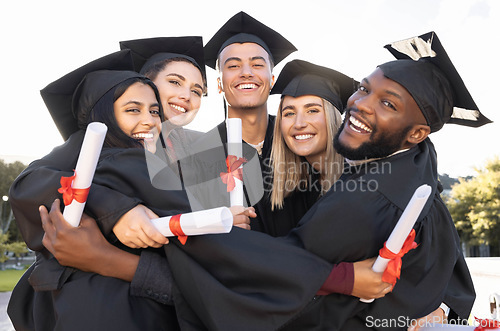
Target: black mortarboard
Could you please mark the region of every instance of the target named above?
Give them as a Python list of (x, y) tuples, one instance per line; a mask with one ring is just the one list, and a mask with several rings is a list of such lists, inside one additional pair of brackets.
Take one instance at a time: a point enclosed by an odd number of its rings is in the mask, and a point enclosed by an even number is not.
[(315, 95), (327, 100), (335, 106), (339, 111), (343, 111), (348, 99), (357, 88), (359, 83), (352, 78), (332, 69), (301, 60), (294, 60), (287, 63), (282, 69), (274, 86), (271, 91), (271, 94), (278, 94), (296, 97), (304, 95)]
[(125, 71), (115, 70), (99, 70), (90, 72), (84, 77), (76, 88), (72, 100), (72, 111), (80, 128), (86, 127), (88, 115), (98, 101), (109, 91), (119, 84), (131, 78), (142, 78), (146, 79), (144, 76), (134, 71), (129, 70)]
[(205, 46), (205, 61), (208, 66), (215, 69), (217, 59), (221, 51), (227, 46), (234, 43), (244, 43), (249, 42), (258, 44), (265, 49), (272, 58), (275, 65), (281, 61), (291, 53), (298, 49), (279, 33), (263, 24), (244, 12), (239, 12), (227, 21), (215, 34), (208, 42)]
[(425, 117), (432, 132), (438, 131), (446, 123), (453, 123), (467, 126), (478, 127), (491, 122), (488, 118), (482, 115), (461, 78), (440, 42), (437, 36), (433, 31), (419, 36), (396, 42), (385, 46), (398, 60), (386, 63), (379, 66), (386, 77), (397, 82), (406, 88), (415, 100)]
[(89, 72), (106, 69), (113, 70), (133, 70), (133, 64), (130, 50), (123, 50), (105, 56), (89, 63), (69, 73), (48, 85), (40, 91), (42, 97), (54, 121), (64, 140), (67, 140), (72, 133), (79, 131), (78, 123), (72, 109), (73, 100), (73, 95), (82, 80)]
[(202, 37), (198, 36), (186, 36), (182, 37), (164, 37), (140, 39), (124, 41), (120, 41), (120, 49), (131, 49), (134, 63), (136, 70), (140, 71), (144, 68), (158, 62), (172, 58), (179, 57), (185, 58), (199, 68), (204, 79), (206, 79), (206, 75), (203, 42)]

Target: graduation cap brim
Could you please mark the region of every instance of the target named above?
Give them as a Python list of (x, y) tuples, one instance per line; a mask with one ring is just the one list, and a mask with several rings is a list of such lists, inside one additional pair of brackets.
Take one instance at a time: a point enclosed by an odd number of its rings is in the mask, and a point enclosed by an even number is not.
[(61, 134), (64, 140), (67, 140), (71, 134), (79, 130), (77, 119), (74, 115), (72, 109), (72, 100), (73, 94), (83, 78), (90, 72), (107, 69), (110, 70), (133, 70), (133, 64), (130, 50), (123, 50), (105, 56), (95, 60), (69, 73), (48, 85), (40, 91), (42, 97), (56, 126)]
[(430, 62), (434, 65), (444, 74), (452, 88), (453, 94), (453, 113), (447, 123), (451, 123), (474, 127), (478, 127), (492, 122), (481, 113), (455, 67), (449, 57), (435, 32), (432, 31), (425, 34), (415, 37), (395, 42), (384, 47), (399, 60), (406, 59), (410, 59), (416, 61), (422, 60)]
[(335, 106), (339, 111), (343, 111), (348, 99), (357, 88), (359, 84), (356, 80), (342, 73), (332, 69), (301, 60), (294, 60), (287, 63), (281, 71), (271, 91), (271, 94), (277, 94), (288, 95), (294, 97), (305, 95), (315, 95), (327, 100)]
[(227, 42), (231, 39), (230, 43), (242, 43), (249, 42), (256, 43), (263, 47), (271, 56), (275, 65), (279, 63), (291, 53), (297, 50), (296, 47), (280, 34), (244, 12), (239, 12), (228, 20), (214, 35), (205, 46), (205, 61), (208, 66), (214, 69), (216, 68), (216, 62), (219, 55), (223, 48), (228, 45)]
[(202, 37), (198, 36), (184, 36), (182, 37), (163, 37), (140, 39), (124, 41), (119, 42), (121, 49), (130, 49), (134, 63), (135, 70), (139, 72), (147, 64), (149, 65), (153, 63), (172, 58), (181, 57), (185, 58), (194, 64), (201, 72), (204, 79), (206, 79), (206, 75), (203, 42)]

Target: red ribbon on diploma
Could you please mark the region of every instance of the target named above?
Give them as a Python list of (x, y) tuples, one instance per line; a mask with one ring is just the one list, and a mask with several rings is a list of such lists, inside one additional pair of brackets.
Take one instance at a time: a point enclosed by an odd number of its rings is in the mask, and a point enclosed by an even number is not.
[(227, 192), (231, 192), (235, 186), (235, 182), (234, 177), (242, 181), (242, 170), (240, 166), (248, 161), (244, 158), (238, 158), (234, 155), (228, 155), (226, 159), (227, 172), (220, 172), (220, 176), (223, 182), (223, 183), (227, 185)]
[(473, 330), (478, 331), (487, 330), (491, 330), (500, 328), (500, 321), (493, 320), (487, 319), (480, 319), (476, 317), (475, 316), (476, 323), (479, 325)]
[(417, 247), (418, 246), (416, 242), (414, 242), (415, 236), (415, 231), (413, 228), (405, 241), (399, 253), (394, 253), (387, 248), (385, 242), (383, 248), (379, 250), (379, 255), (384, 258), (390, 260), (385, 271), (382, 276), (382, 281), (395, 285), (397, 281), (400, 277), (402, 261), (402, 257), (409, 251)]
[(60, 182), (61, 186), (57, 191), (63, 195), (63, 201), (65, 206), (70, 205), (73, 200), (82, 203), (86, 202), (90, 187), (83, 189), (72, 188), (72, 184), (76, 176), (76, 171), (73, 176), (69, 177), (63, 177), (62, 175)]
[(178, 214), (171, 217), (169, 223), (169, 227), (172, 234), (178, 237), (178, 239), (181, 243), (183, 246), (186, 242), (188, 237), (185, 234), (182, 229), (180, 225), (180, 220), (181, 214)]

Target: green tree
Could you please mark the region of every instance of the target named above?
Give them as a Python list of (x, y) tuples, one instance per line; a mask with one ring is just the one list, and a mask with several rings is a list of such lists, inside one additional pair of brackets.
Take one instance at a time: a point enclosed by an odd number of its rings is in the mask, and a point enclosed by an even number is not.
[(6, 163), (4, 160), (0, 159), (0, 195), (2, 196), (7, 195), (10, 187), (15, 179), (27, 166), (18, 161), (11, 163)]
[(21, 258), (23, 254), (28, 253), (28, 249), (25, 243), (20, 241), (16, 241), (9, 244), (7, 248), (8, 248), (8, 251), (12, 252), (14, 255), (16, 259), (16, 264), (19, 263), (19, 258)]
[(462, 240), (470, 245), (476, 245), (483, 244), (490, 245), (493, 255), (498, 255), (500, 252), (500, 160), (498, 156), (491, 160), (487, 161), (483, 169), (475, 169), (477, 175), (470, 180), (460, 179), (458, 184), (453, 186), (450, 196), (447, 200), (447, 204)]
[[(14, 218), (10, 205), (8, 201), (8, 192), (10, 187), (16, 178), (27, 166), (20, 162), (7, 163), (3, 160), (0, 159), (0, 232), (6, 234), (13, 223)], [(19, 231), (15, 231), (16, 235)]]
[(7, 242), (8, 238), (8, 234), (6, 233), (2, 233), (0, 230), (0, 270), (4, 270), (4, 261), (5, 263), (8, 259), (8, 258), (7, 254), (9, 245)]
[(450, 177), (448, 174), (444, 173), (443, 175), (438, 175), (439, 179), (439, 180), (443, 186), (444, 191), (445, 190), (447, 190), (451, 189), (454, 184), (458, 183), (458, 179)]

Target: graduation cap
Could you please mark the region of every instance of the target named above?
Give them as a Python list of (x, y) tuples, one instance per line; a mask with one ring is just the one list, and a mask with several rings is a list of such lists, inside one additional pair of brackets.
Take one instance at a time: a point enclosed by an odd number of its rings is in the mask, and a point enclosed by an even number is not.
[(385, 46), (398, 60), (386, 63), (379, 66), (386, 77), (397, 82), (406, 88), (415, 100), (431, 128), (431, 132), (438, 131), (446, 123), (451, 123), (474, 127), (478, 127), (491, 122), (479, 110), (461, 78), (439, 40), (435, 32), (430, 32), (423, 35), (392, 43)]
[(77, 87), (73, 95), (72, 102), (72, 111), (77, 121), (78, 126), (82, 129), (86, 127), (89, 114), (99, 100), (109, 91), (116, 86), (125, 81), (132, 78), (137, 78), (146, 79), (144, 76), (134, 71), (129, 70), (125, 71), (117, 70), (99, 70), (90, 72), (85, 76)]
[(271, 91), (271, 94), (278, 94), (296, 97), (307, 95), (314, 95), (327, 100), (331, 103), (342, 113), (346, 104), (348, 99), (357, 88), (359, 83), (352, 78), (332, 69), (301, 60), (294, 60), (287, 63), (282, 69), (274, 86)]
[(77, 90), (82, 92), (80, 84), (87, 74), (94, 71), (107, 69), (110, 70), (133, 70), (133, 64), (130, 50), (123, 50), (105, 56), (95, 60), (69, 73), (48, 85), (40, 91), (42, 97), (56, 125), (64, 140), (67, 140), (71, 134), (79, 130), (78, 121), (76, 117), (76, 109), (73, 108), (73, 96)]
[(203, 42), (202, 37), (198, 36), (185, 36), (183, 37), (165, 37), (151, 38), (122, 41), (119, 43), (121, 49), (130, 49), (136, 70), (144, 73), (144, 69), (150, 67), (156, 63), (169, 59), (179, 57), (187, 59), (200, 70), (204, 79), (206, 80), (206, 75), (204, 55)]
[(272, 58), (275, 65), (281, 61), (291, 53), (298, 49), (279, 33), (263, 24), (244, 12), (239, 12), (227, 21), (215, 34), (208, 42), (205, 46), (205, 61), (208, 66), (215, 69), (217, 59), (222, 50), (227, 46), (234, 43), (255, 43), (263, 47)]

